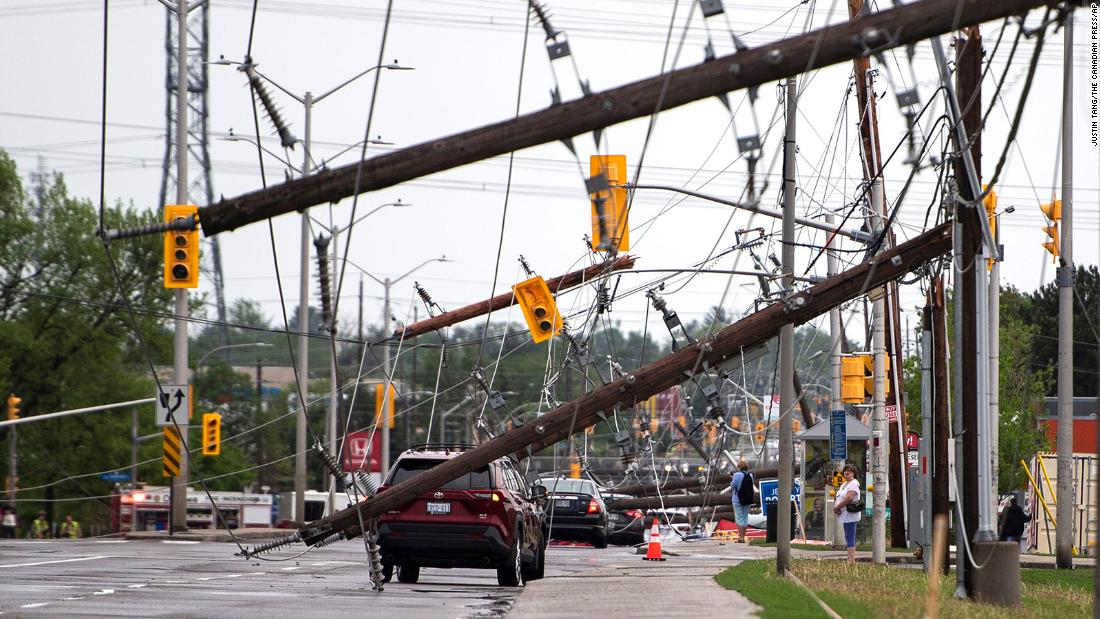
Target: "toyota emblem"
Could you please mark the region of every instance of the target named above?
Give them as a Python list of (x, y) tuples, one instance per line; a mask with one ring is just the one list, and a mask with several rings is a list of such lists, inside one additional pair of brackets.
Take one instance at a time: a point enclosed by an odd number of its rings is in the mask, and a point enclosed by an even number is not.
[(444, 497), (444, 493), (439, 491), (438, 491), (434, 493), (434, 498), (442, 498)]

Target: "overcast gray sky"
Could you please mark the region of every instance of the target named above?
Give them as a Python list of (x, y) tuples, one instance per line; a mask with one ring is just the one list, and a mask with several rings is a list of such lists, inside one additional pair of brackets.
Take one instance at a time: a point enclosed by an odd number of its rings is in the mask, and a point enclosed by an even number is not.
[[(408, 0), (395, 3), (384, 58), (417, 70), (383, 73), (371, 133), (396, 146), (370, 149), (368, 156), (509, 118), (515, 112), (527, 4), (519, 0)], [(99, 192), (98, 165), (102, 62), (102, 2), (90, 0), (7, 0), (0, 5), (0, 82), (0, 145), (15, 157), (25, 178), (40, 164), (63, 173), (73, 194), (95, 199)], [(384, 209), (356, 226), (341, 313), (345, 325), (352, 326), (359, 267), (379, 278), (399, 276), (427, 259), (445, 254), (456, 262), (430, 264), (392, 288), (395, 315), (411, 312), (414, 280), (420, 281), (440, 304), (449, 309), (490, 296), (508, 178), (508, 157), (500, 157), (359, 197), (359, 213), (399, 198), (413, 207)], [(728, 22), (702, 19), (687, 0), (547, 0), (554, 26), (567, 33), (578, 73), (598, 91), (659, 73), (672, 11), (676, 12), (667, 66), (700, 63), (708, 30), (719, 55), (732, 52), (728, 27), (752, 47), (847, 17), (845, 2), (784, 0), (726, 3)], [(106, 196), (157, 210), (165, 134), (165, 7), (153, 0), (110, 1)], [(295, 93), (325, 91), (377, 62), (386, 5), (379, 0), (260, 0), (252, 53), (261, 71)], [(557, 142), (516, 153), (496, 292), (523, 278), (516, 259), (521, 253), (546, 278), (587, 263), (582, 236), (590, 233), (589, 206), (576, 160)], [(1006, 253), (1002, 281), (1028, 291), (1053, 278), (1053, 267), (1042, 247), (1040, 203), (1049, 199), (1056, 180), (1063, 38), (1058, 32), (1045, 45), (1023, 123), (998, 190), (1001, 206), (1016, 206), (1001, 219)], [(842, 206), (857, 193), (860, 175), (853, 97), (845, 96), (852, 65), (846, 64), (805, 75), (799, 115), (799, 214), (811, 217)], [(746, 180), (727, 112), (715, 98), (661, 113), (645, 154), (642, 182), (680, 186), (731, 199), (740, 199)], [(638, 193), (631, 215), (632, 252), (645, 269), (683, 269), (735, 244), (735, 230), (749, 226), (749, 217), (713, 203), (650, 190)], [(227, 131), (252, 134), (252, 109), (245, 77), (231, 67), (211, 66), (209, 98), (214, 195), (232, 196), (261, 187), (256, 151), (249, 143), (224, 141)], [(1089, 15), (1077, 11), (1075, 122), (1076, 262), (1096, 264), (1098, 231), (1098, 149), (1089, 143)], [(228, 298), (256, 298), (277, 323), (279, 297), (267, 225), (257, 224), (221, 236)], [(314, 108), (314, 159), (327, 159), (363, 137), (373, 77), (368, 75)], [(703, 275), (669, 281), (668, 304), (690, 321), (721, 301), (735, 314), (749, 310), (758, 292), (755, 279)], [(1023, 41), (983, 135), (985, 178), (990, 177), (1019, 101), (1033, 42)], [(210, 58), (242, 59), (248, 42), (251, 0), (211, 0)], [(781, 120), (774, 83), (761, 88), (754, 112), (766, 142), (759, 172), (771, 182), (763, 204), (777, 204)], [(887, 55), (890, 71), (877, 76), (883, 153), (892, 151), (906, 128), (895, 101), (895, 87), (912, 85), (904, 52)], [(546, 108), (554, 82), (540, 27), (531, 27), (519, 101), (523, 112)], [(288, 309), (297, 304), (299, 219), (291, 214), (275, 220), (274, 233)], [(900, 237), (909, 238), (923, 229), (936, 178), (934, 169), (921, 171), (898, 219)], [(632, 174), (642, 155), (647, 118), (607, 129), (604, 152), (625, 154)], [(637, 293), (616, 299), (612, 319), (639, 330), (646, 315), (645, 297)], [(918, 46), (915, 70), (923, 101), (938, 85), (928, 43)], [(742, 91), (730, 94), (737, 134), (754, 133), (753, 113)], [(344, 227), (351, 212), (351, 200), (311, 209), (317, 221)], [(983, 107), (988, 106), (1016, 27), (1010, 25), (985, 87)], [(893, 201), (909, 171), (901, 154), (887, 166), (886, 195)], [(566, 100), (580, 95), (571, 63), (553, 63)], [(275, 91), (294, 135), (302, 136), (302, 106)], [(366, 314), (373, 323), (381, 316), (381, 286), (366, 278)], [(578, 311), (591, 304), (591, 290), (561, 297), (563, 312)], [(595, 149), (591, 135), (574, 139), (585, 170)], [(619, 291), (635, 291), (657, 274), (625, 275)], [(282, 182), (284, 168), (271, 158), (266, 163), (268, 184)], [(919, 288), (911, 286), (901, 302), (908, 312), (920, 302)], [(757, 216), (750, 224), (778, 234), (779, 222)], [(1002, 26), (998, 22), (983, 27), (988, 52)], [(822, 243), (823, 234), (800, 229), (800, 243)], [(283, 154), (264, 121), (265, 145)], [(715, 263), (713, 268), (734, 268), (732, 254)], [(354, 162), (354, 148), (331, 165)], [(285, 154), (300, 166), (301, 147)], [(651, 315), (649, 327), (663, 334), (664, 327)], [(737, 268), (751, 268), (748, 256), (740, 257)], [(812, 271), (824, 275), (823, 259)], [(811, 249), (798, 254), (808, 264)]]

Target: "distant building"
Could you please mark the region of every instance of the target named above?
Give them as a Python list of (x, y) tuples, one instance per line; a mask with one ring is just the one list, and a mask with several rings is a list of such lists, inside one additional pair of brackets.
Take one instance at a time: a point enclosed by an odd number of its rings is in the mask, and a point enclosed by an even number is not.
[[(1096, 453), (1097, 443), (1097, 397), (1073, 397), (1073, 453)], [(1053, 450), (1056, 446), (1056, 440), (1058, 421), (1058, 397), (1045, 397), (1043, 404), (1043, 409), (1039, 415), (1039, 420), (1045, 431)]]

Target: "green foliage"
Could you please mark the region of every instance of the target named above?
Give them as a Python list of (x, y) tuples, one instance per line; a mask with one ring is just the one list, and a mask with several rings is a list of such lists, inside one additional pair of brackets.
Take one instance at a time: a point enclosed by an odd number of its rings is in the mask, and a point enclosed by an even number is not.
[[(1100, 270), (1094, 265), (1078, 266), (1076, 272), (1075, 295), (1072, 301), (1074, 332), (1073, 359), (1075, 368), (1091, 370), (1073, 372), (1073, 393), (1080, 396), (1094, 396), (1098, 393), (1097, 380), (1097, 331), (1100, 327), (1097, 323), (1097, 305), (1100, 301)], [(1021, 295), (1019, 302), (1019, 316), (1035, 329), (1030, 349), (1031, 363), (1040, 368), (1047, 368), (1054, 377), (1058, 363), (1058, 331), (1059, 297), (1057, 284), (1052, 282), (1035, 291)], [(1056, 382), (1052, 381), (1047, 385), (1044, 395), (1055, 395)]]
[[(163, 317), (171, 309), (171, 294), (161, 286), (161, 240), (156, 235), (113, 243), (107, 252), (95, 235), (99, 214), (90, 202), (70, 197), (60, 176), (47, 180), (40, 205), (32, 203), (23, 190), (13, 161), (0, 151), (0, 287), (0, 389), (22, 396), (24, 416), (149, 397), (153, 390), (144, 350), (156, 361), (167, 360), (170, 342)], [(108, 495), (112, 486), (96, 477), (76, 477), (94, 471), (126, 469), (130, 461), (130, 415), (124, 410), (23, 425), (18, 428), (20, 487), (25, 488), (65, 481), (19, 494), (19, 509), (22, 522), (39, 508), (52, 508), (35, 501)], [(61, 503), (54, 520), (70, 512), (86, 525), (106, 522), (107, 499)], [(107, 226), (128, 228), (156, 217), (119, 204), (106, 212)], [(151, 406), (141, 410), (139, 433), (153, 432)], [(132, 316), (124, 309), (127, 302), (135, 309)]]

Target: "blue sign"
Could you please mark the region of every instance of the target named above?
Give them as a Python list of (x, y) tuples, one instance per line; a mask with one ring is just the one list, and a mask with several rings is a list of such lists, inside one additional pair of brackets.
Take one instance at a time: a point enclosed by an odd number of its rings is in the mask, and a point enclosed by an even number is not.
[[(760, 480), (759, 485), (763, 512), (766, 518), (771, 506), (778, 502), (778, 480)], [(801, 484), (799, 480), (793, 480), (791, 495), (791, 499), (796, 503), (801, 511), (801, 504), (800, 500), (801, 494)]]
[(132, 476), (127, 472), (114, 471), (114, 472), (104, 473), (100, 474), (100, 478), (109, 482), (116, 483), (130, 481)]
[(838, 461), (843, 461), (847, 460), (846, 419), (846, 414), (844, 410), (832, 410), (830, 420), (830, 459)]

